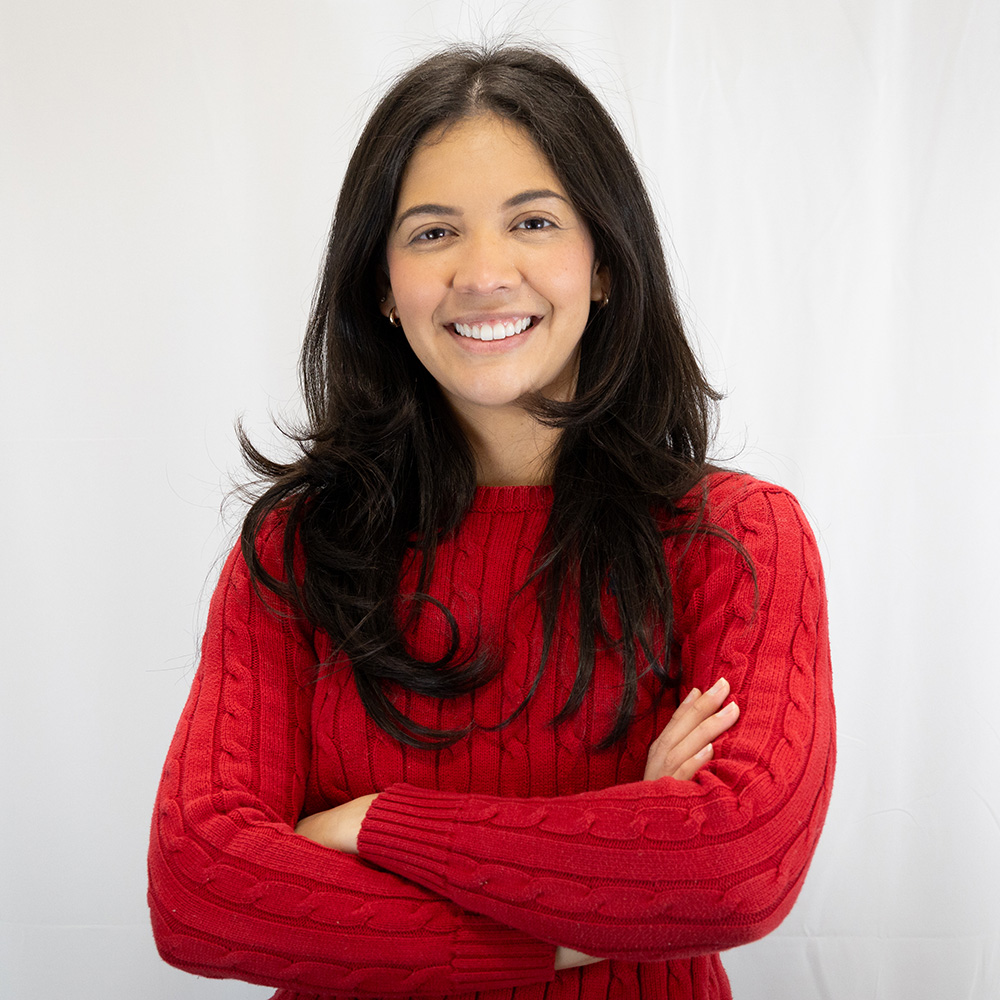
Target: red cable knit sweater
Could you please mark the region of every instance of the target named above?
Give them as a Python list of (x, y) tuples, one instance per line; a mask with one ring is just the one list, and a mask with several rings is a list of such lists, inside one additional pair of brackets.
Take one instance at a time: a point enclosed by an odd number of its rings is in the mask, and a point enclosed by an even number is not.
[[(555, 728), (549, 724), (575, 676), (577, 649), (572, 620), (557, 631), (548, 667), (527, 710), (502, 731), (480, 728), (448, 750), (418, 750), (397, 744), (367, 720), (346, 665), (335, 658), (316, 683), (310, 668), (331, 654), (330, 641), (290, 613), (275, 615), (255, 596), (238, 550), (230, 556), (212, 602), (200, 667), (166, 762), (153, 821), (149, 899), (157, 945), (166, 961), (202, 976), (239, 978), (280, 988), (275, 997), (480, 995), (498, 1000), (595, 1000), (608, 997), (728, 998), (731, 994), (717, 951), (766, 935), (787, 914), (801, 886), (828, 805), (834, 762), (834, 724), (822, 573), (813, 538), (794, 499), (784, 490), (732, 473), (712, 476), (708, 517), (740, 541), (756, 566), (758, 594), (743, 559), (724, 541), (708, 537), (666, 543), (674, 583), (676, 648), (685, 690), (727, 676), (742, 717), (715, 745), (715, 758), (691, 781), (641, 782), (647, 748), (677, 705), (671, 694), (654, 704), (655, 677), (641, 678), (639, 715), (623, 745), (595, 753), (617, 703), (621, 669), (600, 654), (589, 696), (575, 718)], [(482, 488), (456, 535), (440, 547), (430, 592), (453, 610), (466, 641), (486, 640), (504, 657), (501, 674), (475, 693), (445, 702), (407, 694), (400, 703), (413, 718), (439, 727), (500, 721), (520, 702), (538, 662), (543, 632), (533, 587), (520, 590), (552, 501), (546, 487)], [(358, 857), (336, 853), (292, 833), (300, 816), (370, 792), (380, 792), (362, 827)], [(408, 635), (414, 652), (432, 658), (443, 649), (443, 620), (431, 609)], [(613, 960), (554, 974), (554, 942)], [(276, 567), (279, 532), (260, 542)], [(412, 567), (404, 575), (403, 594), (413, 585)]]

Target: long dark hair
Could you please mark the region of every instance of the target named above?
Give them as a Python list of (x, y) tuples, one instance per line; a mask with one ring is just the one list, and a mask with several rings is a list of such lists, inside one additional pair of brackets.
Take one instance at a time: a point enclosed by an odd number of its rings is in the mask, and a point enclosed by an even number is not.
[[(242, 548), (256, 586), (271, 589), (298, 607), (349, 659), (364, 707), (380, 728), (414, 746), (442, 746), (463, 735), (421, 727), (394, 707), (392, 685), (440, 697), (454, 697), (487, 681), (495, 669), (489, 651), (456, 663), (459, 638), (453, 616), (451, 649), (436, 663), (417, 661), (405, 652), (397, 589), (403, 558), (414, 545), (421, 551), (419, 591), (424, 592), (439, 541), (457, 527), (472, 501), (476, 485), (474, 457), (435, 383), (377, 307), (386, 287), (386, 241), (404, 168), (417, 145), (431, 130), (481, 113), (499, 115), (524, 129), (548, 159), (590, 231), (597, 259), (610, 277), (609, 301), (593, 311), (582, 337), (576, 395), (568, 403), (535, 398), (525, 402), (537, 418), (562, 430), (551, 468), (554, 500), (534, 569), (541, 579), (545, 664), (559, 610), (569, 599), (579, 603), (580, 640), (577, 678), (556, 722), (576, 712), (589, 686), (599, 645), (620, 652), (623, 691), (613, 727), (599, 745), (608, 747), (625, 733), (634, 710), (641, 659), (668, 683), (673, 596), (663, 548), (665, 535), (701, 531), (701, 504), (681, 502), (705, 476), (712, 408), (716, 400), (684, 335), (669, 279), (655, 218), (638, 170), (616, 126), (596, 98), (565, 65), (544, 53), (524, 48), (457, 48), (429, 57), (402, 76), (372, 113), (347, 168), (301, 358), (307, 425), (293, 433), (301, 456), (285, 464), (267, 459), (240, 433), (247, 463), (271, 485), (253, 504), (243, 524)], [(255, 542), (269, 515), (284, 519), (283, 572), (265, 570)], [(612, 627), (602, 614), (602, 593), (615, 601), (617, 623)]]

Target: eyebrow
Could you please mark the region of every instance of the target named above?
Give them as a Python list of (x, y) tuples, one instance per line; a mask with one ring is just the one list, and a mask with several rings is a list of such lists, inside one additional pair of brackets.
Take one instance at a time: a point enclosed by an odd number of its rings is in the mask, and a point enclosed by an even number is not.
[[(402, 213), (397, 219), (393, 228), (395, 232), (407, 218), (418, 215), (437, 215), (453, 217), (462, 214), (460, 210), (454, 207), (433, 203), (426, 203), (413, 206)], [(554, 198), (569, 204), (568, 199), (557, 192), (550, 189), (531, 189), (519, 193), (506, 200), (502, 205), (501, 209), (510, 209), (532, 201), (548, 198)]]

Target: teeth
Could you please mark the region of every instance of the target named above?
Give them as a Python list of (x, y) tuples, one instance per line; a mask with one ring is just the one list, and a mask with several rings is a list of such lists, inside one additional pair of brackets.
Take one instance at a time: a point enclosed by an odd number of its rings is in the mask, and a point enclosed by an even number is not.
[(521, 333), (531, 325), (531, 317), (527, 317), (511, 322), (498, 322), (494, 324), (485, 323), (472, 325), (455, 323), (455, 331), (464, 337), (485, 341), (502, 340)]

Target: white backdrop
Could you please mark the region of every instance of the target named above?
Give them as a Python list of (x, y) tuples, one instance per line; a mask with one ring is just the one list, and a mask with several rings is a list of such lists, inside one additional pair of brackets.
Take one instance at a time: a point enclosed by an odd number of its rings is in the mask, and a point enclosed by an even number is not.
[(10, 1000), (235, 998), (268, 995), (262, 988), (191, 978), (159, 962), (144, 905), (146, 832), (158, 773), (191, 679), (208, 594), (239, 513), (218, 514), (224, 493), (241, 474), (231, 423), (239, 411), (258, 432), (294, 398), (296, 353), (340, 176), (367, 109), (393, 73), (444, 40), (496, 38), (508, 29), (556, 44), (611, 106), (636, 150), (670, 239), (670, 255), (692, 330), (715, 382), (727, 391), (718, 453), (744, 468), (792, 487), (811, 516), (826, 561), (839, 714), (840, 764), (827, 828), (798, 906), (772, 937), (728, 956), (737, 1000), (988, 1000), (1000, 991), (1000, 655), (997, 650), (1000, 547), (992, 515), (1000, 488), (1000, 2), (992, 0), (598, 0), (519, 2), (279, 0), (0, 0), (0, 301), (3, 468), (0, 916), (0, 996)]

